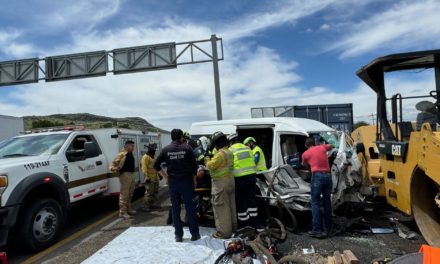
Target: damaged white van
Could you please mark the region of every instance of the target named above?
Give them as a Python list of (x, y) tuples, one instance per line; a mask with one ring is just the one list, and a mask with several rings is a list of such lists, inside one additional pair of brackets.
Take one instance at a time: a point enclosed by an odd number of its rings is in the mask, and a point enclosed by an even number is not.
[[(339, 132), (324, 124), (314, 120), (299, 118), (262, 118), (215, 121), (193, 123), (189, 132), (192, 138), (196, 139), (202, 136), (209, 136), (218, 131), (228, 134), (237, 133), (241, 141), (250, 136), (254, 137), (264, 152), (269, 170), (262, 173), (257, 182), (260, 191), (257, 195), (273, 205), (279, 203), (281, 199), (290, 209), (303, 211), (311, 209), (310, 188), (310, 173), (304, 170), (301, 164), (301, 155), (306, 150), (305, 141), (307, 137), (314, 137), (317, 143), (326, 143), (335, 146), (328, 154), (334, 186), (332, 198), (334, 208), (345, 202), (349, 201), (356, 202), (363, 201), (364, 195), (371, 194), (371, 190), (367, 191), (362, 188), (362, 177), (358, 172), (360, 168), (360, 164), (354, 149), (353, 142), (349, 136), (344, 133)], [(368, 193), (361, 194), (361, 190)]]

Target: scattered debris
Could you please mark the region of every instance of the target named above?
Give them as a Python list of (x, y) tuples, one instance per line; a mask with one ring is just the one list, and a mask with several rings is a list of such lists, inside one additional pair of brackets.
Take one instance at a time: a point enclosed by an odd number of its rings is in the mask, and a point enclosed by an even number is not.
[(343, 239), (351, 242), (357, 244), (366, 244), (370, 247), (381, 246), (386, 246), (386, 245), (383, 241), (379, 240), (374, 237), (360, 237), (346, 236), (348, 237), (344, 237)]
[(393, 259), (389, 257), (384, 257), (384, 258), (376, 260), (373, 261), (373, 264), (383, 264), (390, 263)]
[(344, 250), (342, 255), (339, 251), (334, 252), (334, 255), (332, 256), (328, 256), (327, 262), (329, 263), (327, 264), (356, 264), (360, 263), (358, 258), (355, 256), (351, 250)]
[(435, 198), (435, 202), (440, 209), (440, 193), (438, 193)]
[(391, 234), (395, 232), (393, 228), (370, 228), (371, 232), (374, 234)]
[(401, 228), (397, 228), (397, 230), (399, 237), (403, 238), (404, 239), (410, 240), (415, 239), (417, 239), (417, 237), (416, 233), (411, 231), (412, 232), (407, 233), (407, 234), (403, 232)]
[(343, 264), (343, 261), (342, 256), (339, 251), (335, 251), (334, 254), (334, 260), (335, 264)]
[(315, 252), (314, 246), (312, 244), (311, 248), (303, 248), (303, 254), (306, 255), (310, 254), (314, 254)]

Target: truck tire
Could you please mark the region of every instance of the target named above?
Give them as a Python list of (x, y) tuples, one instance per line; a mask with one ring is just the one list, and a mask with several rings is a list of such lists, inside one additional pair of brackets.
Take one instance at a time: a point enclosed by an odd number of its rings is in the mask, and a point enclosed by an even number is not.
[(20, 228), (19, 235), (20, 242), (25, 246), (34, 251), (39, 251), (50, 246), (58, 239), (62, 226), (64, 222), (61, 207), (57, 201), (53, 199), (39, 199), (32, 202), (23, 208), (23, 212), (21, 221), (19, 227)]

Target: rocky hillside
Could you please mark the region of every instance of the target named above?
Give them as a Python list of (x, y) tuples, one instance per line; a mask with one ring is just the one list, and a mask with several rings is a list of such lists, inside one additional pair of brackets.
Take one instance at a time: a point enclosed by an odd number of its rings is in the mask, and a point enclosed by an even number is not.
[(68, 125), (82, 125), (89, 129), (104, 128), (110, 128), (115, 127), (122, 128), (126, 128), (144, 131), (159, 132), (168, 132), (154, 126), (143, 118), (137, 117), (115, 118), (95, 115), (87, 113), (80, 113), (76, 114), (59, 114), (44, 116), (24, 116), (25, 130), (28, 130), (41, 128), (58, 127)]

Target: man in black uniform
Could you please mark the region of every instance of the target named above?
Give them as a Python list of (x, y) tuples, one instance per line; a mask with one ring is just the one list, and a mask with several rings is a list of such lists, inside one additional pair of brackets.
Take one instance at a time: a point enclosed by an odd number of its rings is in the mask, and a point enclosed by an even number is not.
[[(191, 147), (187, 144), (183, 144), (183, 131), (179, 129), (173, 129), (171, 132), (172, 143), (163, 149), (156, 160), (154, 167), (165, 179), (169, 186), (169, 190), (172, 206), (172, 215), (173, 219), (180, 219), (181, 200), (181, 196), (185, 205), (186, 213), (190, 231), (192, 236), (190, 241), (194, 241), (200, 239), (199, 228), (197, 220), (195, 199), (194, 178), (197, 173), (197, 167), (196, 160)], [(174, 221), (176, 243), (177, 242), (183, 242), (183, 229), (181, 221)], [(167, 171), (162, 170), (161, 166), (162, 162), (166, 164)]]

